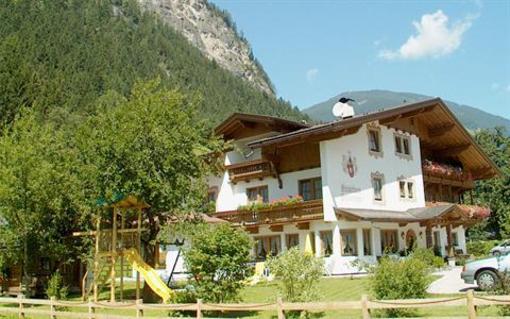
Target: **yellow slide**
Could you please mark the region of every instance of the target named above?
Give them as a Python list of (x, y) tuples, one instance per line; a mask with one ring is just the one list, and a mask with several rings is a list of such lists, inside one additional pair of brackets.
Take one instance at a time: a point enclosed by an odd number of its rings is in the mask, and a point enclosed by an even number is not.
[(146, 283), (150, 286), (152, 290), (162, 298), (165, 303), (171, 299), (175, 297), (175, 292), (170, 289), (164, 282), (160, 277), (156, 270), (145, 263), (141, 257), (135, 249), (129, 249), (124, 252), (124, 255), (126, 258), (132, 265), (135, 270), (139, 272), (144, 279)]

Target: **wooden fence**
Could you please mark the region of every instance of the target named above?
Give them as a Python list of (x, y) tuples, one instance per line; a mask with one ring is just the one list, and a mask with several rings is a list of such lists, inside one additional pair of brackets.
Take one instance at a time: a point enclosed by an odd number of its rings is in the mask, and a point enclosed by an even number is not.
[[(365, 295), (358, 301), (320, 302), (298, 303), (284, 303), (280, 298), (272, 303), (215, 304), (211, 303), (203, 303), (199, 299), (197, 303), (183, 304), (145, 304), (140, 300), (130, 303), (126, 302), (118, 303), (87, 301), (89, 302), (33, 299), (28, 299), (21, 296), (14, 298), (0, 298), (0, 314), (14, 314), (21, 318), (30, 315), (35, 315), (39, 318), (47, 316), (51, 319), (64, 318), (110, 319), (138, 318), (167, 319), (172, 318), (167, 316), (149, 316), (143, 312), (149, 310), (172, 311), (187, 311), (196, 314), (196, 318), (200, 319), (204, 318), (203, 312), (208, 311), (231, 312), (248, 312), (267, 311), (276, 312), (279, 319), (284, 319), (286, 311), (298, 310), (317, 311), (325, 311), (358, 310), (361, 318), (366, 319), (371, 318), (370, 311), (378, 309), (403, 308), (457, 307), (467, 307), (468, 318), (473, 319), (477, 318), (476, 306), (506, 305), (510, 306), (510, 296), (498, 296), (476, 295), (470, 289), (465, 296), (446, 298), (412, 299), (400, 300), (371, 300)], [(131, 311), (133, 315), (96, 313), (100, 309), (107, 309), (111, 311)], [(69, 308), (75, 308), (72, 312)]]

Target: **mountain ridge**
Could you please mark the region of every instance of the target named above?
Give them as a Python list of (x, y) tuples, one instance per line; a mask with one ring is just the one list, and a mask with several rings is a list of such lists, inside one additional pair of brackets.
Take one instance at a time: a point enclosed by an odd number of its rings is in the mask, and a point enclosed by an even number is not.
[[(387, 90), (375, 89), (371, 90), (349, 91), (339, 94), (329, 99), (306, 108), (301, 111), (313, 119), (319, 121), (330, 121), (335, 119), (331, 111), (333, 106), (341, 96), (357, 100), (353, 104), (356, 114), (370, 112), (385, 108), (397, 106), (404, 103), (416, 102), (435, 97), (431, 96), (409, 92), (399, 92)], [(506, 128), (507, 132), (510, 132), (510, 119), (506, 118), (486, 112), (478, 108), (443, 99), (443, 100), (466, 128), (472, 131), (479, 129), (486, 129), (498, 126), (502, 126)]]

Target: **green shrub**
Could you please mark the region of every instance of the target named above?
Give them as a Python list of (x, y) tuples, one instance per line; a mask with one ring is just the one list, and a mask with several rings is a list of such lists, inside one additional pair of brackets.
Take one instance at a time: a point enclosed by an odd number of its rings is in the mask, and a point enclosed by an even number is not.
[[(500, 273), (499, 278), (500, 279), (497, 284), (491, 292), (492, 294), (497, 295), (510, 295), (510, 277), (508, 274), (504, 273)], [(499, 315), (503, 317), (507, 317), (510, 316), (510, 306), (508, 305), (501, 305), (499, 306), (498, 307), (498, 311)]]
[[(379, 264), (371, 269), (372, 275), (370, 278), (370, 288), (375, 298), (381, 300), (402, 299), (425, 298), (427, 288), (430, 283), (429, 272), (430, 267), (423, 261), (416, 257), (412, 257), (401, 259), (386, 257), (381, 258)], [(415, 314), (415, 311), (408, 309), (389, 309), (384, 311), (384, 315), (388, 317), (394, 317), (411, 316)]]
[(483, 241), (481, 240), (479, 241), (471, 241), (467, 242), (466, 246), (468, 254), (472, 254), (476, 257), (483, 257), (488, 255), (490, 250), (491, 249), (498, 244), (498, 241), (490, 240)]
[(278, 281), (278, 288), (284, 299), (291, 302), (314, 301), (318, 296), (317, 285), (324, 273), (324, 261), (315, 257), (310, 254), (304, 253), (296, 247), (294, 247), (276, 257), (271, 258), (267, 263), (270, 272)]
[(68, 287), (63, 285), (63, 278), (59, 271), (57, 270), (51, 277), (49, 281), (48, 280), (48, 285), (46, 291), (48, 298), (54, 297), (57, 299), (61, 300), (66, 299), (68, 294)]
[(250, 254), (253, 244), (250, 238), (244, 231), (234, 228), (228, 224), (214, 225), (198, 224), (193, 227), (190, 235), (191, 239), (191, 245), (184, 250), (184, 260), (187, 268), (192, 275), (192, 281), (195, 287), (196, 293), (196, 297), (208, 302), (214, 302), (237, 301), (240, 289), (244, 286), (244, 282), (252, 273), (252, 267), (248, 264), (251, 260)]
[(424, 262), (427, 266), (435, 269), (444, 267), (444, 260), (442, 257), (438, 256), (435, 255), (433, 250), (432, 249), (422, 248), (416, 248), (412, 253), (410, 256), (414, 258), (418, 259)]

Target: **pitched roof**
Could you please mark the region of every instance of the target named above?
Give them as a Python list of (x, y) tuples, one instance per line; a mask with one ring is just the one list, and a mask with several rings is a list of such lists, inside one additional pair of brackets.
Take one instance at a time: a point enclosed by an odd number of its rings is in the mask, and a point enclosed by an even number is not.
[(271, 116), (245, 113), (234, 113), (226, 119), (215, 128), (215, 135), (221, 135), (227, 139), (237, 138), (243, 130), (245, 133), (247, 129), (255, 129), (258, 125), (258, 130), (255, 130), (256, 134), (255, 135), (266, 132), (276, 132), (285, 133), (301, 129), (309, 126), (307, 124)]
[(306, 141), (317, 142), (355, 133), (364, 124), (376, 121), (383, 125), (392, 126), (398, 129), (397, 121), (407, 118), (418, 118), (424, 130), (419, 137), (423, 148), (428, 147), (439, 153), (457, 152), (459, 158), (463, 163), (467, 163), (466, 167), (476, 173), (472, 174), (482, 179), (501, 174), (500, 170), (481, 148), (440, 98), (434, 98), (422, 101), (404, 104), (395, 107), (355, 116), (351, 118), (329, 122), (299, 129), (273, 136), (262, 138), (248, 143), (248, 147), (257, 148), (275, 145), (280, 146), (290, 145)]

